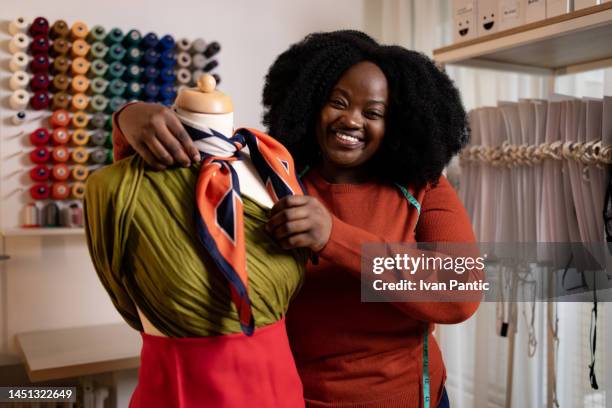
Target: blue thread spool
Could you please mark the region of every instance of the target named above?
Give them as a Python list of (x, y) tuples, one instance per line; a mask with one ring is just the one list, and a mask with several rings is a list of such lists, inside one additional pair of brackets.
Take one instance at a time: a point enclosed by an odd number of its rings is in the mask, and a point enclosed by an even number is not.
[(102, 113), (103, 112), (107, 109), (109, 101), (107, 97), (101, 94), (97, 94), (92, 97), (90, 101), (90, 107), (91, 111), (98, 113)]
[(165, 68), (161, 70), (160, 75), (160, 79), (162, 83), (174, 83), (176, 76), (175, 72), (173, 68)]
[(127, 68), (125, 65), (118, 61), (114, 61), (116, 62), (111, 63), (108, 71), (106, 77), (111, 80), (121, 78), (124, 74)]
[(126, 58), (127, 62), (134, 63), (139, 63), (142, 58), (144, 54), (142, 50), (135, 46), (131, 46), (127, 51)]
[(104, 41), (104, 40), (106, 36), (106, 32), (105, 28), (99, 25), (96, 25), (91, 29), (88, 36), (89, 38), (89, 42)]
[(149, 100), (155, 101), (158, 99), (156, 99), (159, 93), (160, 89), (159, 85), (154, 82), (151, 81), (146, 84), (144, 88), (144, 96)]
[(133, 99), (137, 99), (140, 95), (142, 91), (142, 86), (139, 82), (133, 81), (129, 83), (128, 84), (126, 91), (126, 96)]
[(123, 106), (127, 101), (125, 98), (118, 96), (114, 96), (116, 97), (111, 98), (107, 108), (107, 112), (109, 113), (113, 113)]
[(160, 73), (159, 69), (154, 66), (147, 66), (144, 71), (144, 77), (145, 81), (156, 81), (158, 78)]
[(168, 67), (173, 68), (176, 64), (176, 58), (175, 54), (173, 50), (166, 50), (161, 53), (159, 62), (162, 67)]
[(123, 96), (125, 92), (127, 87), (127, 83), (122, 80), (118, 78), (116, 78), (111, 81), (109, 85), (108, 91), (107, 93), (109, 97), (122, 96)]
[(96, 77), (91, 81), (90, 88), (93, 94), (104, 94), (109, 84), (109, 81), (108, 81), (102, 77)]
[(106, 35), (105, 40), (105, 42), (110, 46), (114, 44), (120, 44), (122, 41), (124, 37), (122, 30), (118, 28), (114, 28)]
[(98, 42), (93, 43), (91, 48), (90, 51), (91, 57), (94, 59), (104, 59), (107, 54), (109, 50), (109, 47), (99, 40)]
[(161, 86), (158, 97), (160, 101), (169, 100), (174, 100), (176, 96), (176, 92), (174, 88), (173, 84), (165, 84)]
[(159, 40), (156, 34), (152, 32), (146, 34), (142, 40), (140, 44), (141, 49), (145, 49), (154, 48), (158, 46)]
[(160, 58), (160, 54), (156, 49), (152, 48), (145, 50), (145, 52), (143, 58), (143, 60), (146, 65), (156, 65), (158, 62)]
[(109, 66), (106, 62), (100, 59), (97, 59), (92, 62), (91, 66), (91, 70), (95, 77), (101, 77), (105, 76), (108, 70)]
[(134, 29), (131, 29), (127, 34), (124, 39), (124, 43), (127, 47), (138, 46), (142, 39), (142, 35), (141, 34), (138, 30)]
[(139, 65), (135, 64), (130, 64), (127, 68), (126, 72), (125, 73), (125, 79), (129, 81), (133, 81), (138, 80), (141, 76), (143, 70)]
[(173, 49), (175, 45), (175, 41), (173, 37), (171, 35), (167, 34), (160, 39), (158, 46), (161, 51)]
[(110, 46), (110, 47), (105, 59), (110, 63), (123, 60), (127, 52), (125, 48), (120, 44), (117, 43)]

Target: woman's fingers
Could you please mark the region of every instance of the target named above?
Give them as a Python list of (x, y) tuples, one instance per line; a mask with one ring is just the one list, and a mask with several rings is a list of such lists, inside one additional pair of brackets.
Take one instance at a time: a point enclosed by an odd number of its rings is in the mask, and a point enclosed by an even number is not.
[(183, 150), (188, 157), (195, 162), (200, 162), (200, 154), (193, 141), (176, 115), (172, 111), (168, 111), (168, 113), (166, 116), (166, 124), (169, 130), (176, 138), (182, 146)]
[(155, 156), (147, 146), (146, 144), (142, 143), (133, 147), (136, 151), (145, 161), (149, 165), (157, 170), (165, 170), (166, 166), (160, 163)]
[(276, 228), (272, 230), (272, 234), (279, 242), (286, 238), (293, 235), (304, 233), (310, 230), (312, 226), (312, 222), (307, 218), (298, 220), (294, 221), (291, 221), (281, 224)]
[(185, 152), (176, 134), (176, 133), (171, 132), (167, 126), (169, 123), (162, 118), (154, 119), (153, 124), (156, 136), (156, 138), (163, 147), (165, 151), (169, 156), (172, 162), (169, 165), (176, 163), (185, 167), (189, 167), (191, 165), (191, 161)]
[(148, 137), (145, 143), (159, 163), (165, 166), (170, 166), (174, 164), (174, 160), (170, 154), (166, 149), (161, 143), (156, 133), (153, 137)]
[(301, 234), (292, 235), (285, 238), (281, 240), (279, 244), (283, 249), (288, 250), (298, 248), (302, 248), (309, 247), (311, 243), (312, 239), (309, 233), (299, 233)]
[(309, 211), (307, 207), (303, 206), (288, 208), (275, 214), (271, 216), (267, 223), (266, 227), (269, 231), (273, 231), (279, 226), (288, 222), (304, 219), (309, 216)]

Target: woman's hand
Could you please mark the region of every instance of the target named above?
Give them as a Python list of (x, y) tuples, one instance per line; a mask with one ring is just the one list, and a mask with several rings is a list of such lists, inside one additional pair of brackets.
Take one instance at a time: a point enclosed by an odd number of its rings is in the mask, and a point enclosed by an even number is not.
[(137, 153), (141, 155), (146, 162), (153, 167), (162, 170), (169, 166), (177, 164), (187, 167), (191, 165), (192, 160), (196, 162), (200, 161), (200, 155), (192, 140), (175, 114), (169, 109), (159, 104), (138, 102), (127, 106), (118, 114), (117, 119), (119, 126), (127, 141)]
[(308, 248), (316, 253), (324, 248), (330, 237), (332, 225), (332, 216), (322, 203), (314, 197), (301, 195), (295, 195), (286, 197), (280, 200), (273, 206), (271, 216), (267, 224), (266, 228), (284, 249), (303, 248)]

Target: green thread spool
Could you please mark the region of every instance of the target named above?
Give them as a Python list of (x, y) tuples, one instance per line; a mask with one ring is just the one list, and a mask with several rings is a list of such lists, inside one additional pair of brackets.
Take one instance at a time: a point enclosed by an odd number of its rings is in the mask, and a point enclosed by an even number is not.
[(99, 25), (95, 25), (90, 31), (88, 37), (90, 42), (92, 43), (98, 41), (104, 41), (104, 40), (106, 36), (106, 32), (105, 28)]
[(99, 77), (104, 77), (106, 74), (109, 68), (109, 66), (106, 62), (101, 59), (97, 59), (92, 62), (91, 66), (91, 70), (94, 76)]
[(116, 97), (111, 98), (107, 107), (107, 113), (111, 114), (112, 113), (113, 113), (123, 106), (128, 101), (124, 98), (119, 96), (114, 96)]
[(126, 50), (121, 44), (112, 44), (109, 49), (105, 59), (106, 59), (107, 62), (111, 63), (115, 61), (122, 61), (125, 56), (127, 51)]
[(109, 81), (108, 81), (102, 77), (96, 77), (91, 81), (90, 88), (93, 94), (104, 94), (106, 91), (108, 87), (109, 83)]
[(126, 55), (126, 61), (132, 63), (136, 63), (140, 62), (144, 54), (141, 49), (135, 46), (131, 46), (133, 47), (128, 48)]
[(142, 39), (142, 35), (141, 34), (138, 30), (134, 29), (128, 32), (124, 39), (124, 43), (127, 47), (136, 46), (140, 43)]
[(125, 94), (127, 86), (127, 83), (122, 80), (118, 78), (116, 78), (111, 81), (108, 88), (107, 93), (109, 97), (123, 96)]
[(116, 62), (111, 63), (107, 72), (106, 77), (110, 80), (117, 79), (123, 77), (124, 74), (127, 68), (125, 65), (118, 61), (114, 61)]
[(92, 97), (90, 101), (90, 110), (93, 112), (97, 113), (101, 113), (105, 112), (108, 107), (109, 103), (109, 101), (107, 97), (103, 95), (99, 94), (97, 94)]
[(118, 28), (114, 28), (106, 35), (105, 40), (105, 42), (110, 46), (114, 44), (120, 44), (123, 40), (124, 36), (122, 30)]
[(142, 91), (142, 86), (139, 82), (135, 81), (129, 82), (126, 91), (126, 95), (131, 98), (136, 99), (139, 97)]
[(135, 64), (130, 64), (127, 68), (126, 72), (125, 73), (125, 78), (129, 81), (134, 81), (138, 80), (141, 76), (142, 72), (142, 68), (139, 65)]
[(99, 41), (93, 43), (91, 48), (90, 50), (90, 54), (93, 58), (94, 59), (104, 59), (107, 54), (109, 50), (109, 47), (104, 44), (103, 42)]

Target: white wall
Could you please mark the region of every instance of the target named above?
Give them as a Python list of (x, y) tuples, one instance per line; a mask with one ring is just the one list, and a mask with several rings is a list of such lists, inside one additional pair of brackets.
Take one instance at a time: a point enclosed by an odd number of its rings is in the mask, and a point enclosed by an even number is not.
[[(26, 147), (20, 140), (9, 139), (16, 131), (7, 122), (13, 112), (7, 109), (8, 85), (8, 21), (20, 15), (30, 20), (42, 15), (51, 21), (61, 18), (70, 23), (80, 19), (90, 26), (98, 24), (108, 27), (118, 26), (124, 30), (136, 28), (143, 32), (170, 33), (178, 37), (202, 37), (209, 41), (218, 40), (223, 49), (218, 58), (220, 65), (217, 71), (222, 77), (222, 89), (234, 98), (236, 125), (260, 126), (261, 113), (260, 98), (265, 73), (278, 54), (309, 32), (345, 28), (361, 29), (364, 7), (363, 0), (250, 0), (228, 1), (196, 0), (169, 1), (149, 0), (111, 0), (91, 2), (71, 0), (39, 1), (3, 0), (0, 27), (0, 150), (1, 159), (0, 189), (2, 217), (0, 227), (7, 228), (18, 225), (17, 212), (27, 201), (26, 193), (15, 191), (17, 183), (23, 183), (23, 171), (31, 167), (19, 152)], [(92, 268), (83, 235), (60, 237), (4, 237), (3, 248), (12, 258), (1, 265), (0, 273), (0, 353), (18, 354), (13, 340), (15, 334), (30, 331), (116, 322), (121, 320), (109, 301)]]

